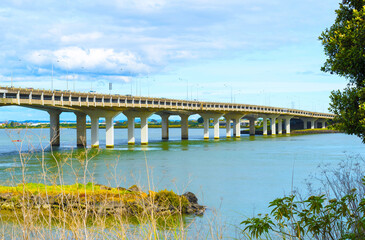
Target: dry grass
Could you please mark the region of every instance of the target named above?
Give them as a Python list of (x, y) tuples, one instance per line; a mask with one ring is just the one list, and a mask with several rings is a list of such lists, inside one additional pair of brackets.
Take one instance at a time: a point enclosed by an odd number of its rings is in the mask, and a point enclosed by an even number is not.
[[(49, 146), (41, 146), (38, 152), (34, 152), (34, 138), (27, 141), (31, 133), (18, 132), (14, 133), (20, 135), (15, 137), (13, 133), (9, 133), (10, 138), (18, 139), (21, 134), (23, 140), (18, 146), (19, 157), (16, 161), (20, 166), (21, 175), (18, 169), (9, 169), (10, 178), (7, 184), (12, 187), (0, 187), (0, 193), (11, 192), (16, 192), (18, 199), (13, 201), (7, 201), (8, 206), (2, 206), (0, 212), (0, 239), (224, 239), (224, 225), (214, 213), (201, 224), (200, 218), (187, 217), (180, 211), (173, 213), (157, 214), (153, 209), (155, 198), (155, 190), (146, 158), (146, 172), (150, 194), (140, 192), (132, 194), (124, 189), (116, 190), (108, 190), (96, 185), (93, 172), (96, 166), (91, 166), (90, 161), (99, 153), (85, 148), (76, 154), (72, 151), (62, 154), (51, 151), (53, 160), (52, 164), (45, 161), (45, 152)], [(126, 200), (134, 198), (147, 204), (139, 204), (136, 210), (136, 214), (132, 214), (121, 211), (112, 213), (101, 210), (110, 207), (110, 200)], [(37, 176), (28, 174), (29, 162), (36, 158), (42, 171)], [(110, 167), (110, 175), (113, 179), (113, 186), (121, 186), (123, 176), (119, 176), (115, 167)], [(64, 171), (67, 171), (67, 176), (73, 175), (74, 185), (70, 186), (65, 184)], [(55, 200), (55, 196), (63, 203), (56, 207), (51, 207)], [(180, 200), (178, 204), (181, 210), (184, 202)], [(27, 143), (28, 150), (24, 154), (25, 143)], [(95, 205), (95, 195), (99, 198)]]

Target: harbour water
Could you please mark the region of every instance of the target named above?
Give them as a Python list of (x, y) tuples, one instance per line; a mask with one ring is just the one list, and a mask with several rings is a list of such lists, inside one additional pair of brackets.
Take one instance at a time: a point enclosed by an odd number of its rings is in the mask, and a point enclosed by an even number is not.
[[(225, 129), (221, 129), (221, 140), (203, 140), (203, 129), (189, 129), (189, 140), (180, 141), (180, 129), (170, 128), (170, 141), (161, 141), (161, 129), (149, 128), (149, 135), (150, 142), (148, 146), (140, 146), (138, 137), (135, 146), (127, 146), (127, 129), (115, 129), (116, 145), (114, 149), (102, 149), (87, 163), (95, 183), (127, 187), (136, 183), (147, 190), (149, 186), (157, 190), (166, 189), (173, 190), (179, 193), (190, 191), (196, 193), (200, 203), (208, 207), (206, 215), (198, 220), (204, 223), (204, 219), (216, 213), (230, 226), (238, 226), (243, 217), (267, 211), (268, 202), (290, 192), (293, 187), (305, 190), (304, 180), (311, 174), (319, 171), (318, 165), (323, 163), (335, 165), (348, 156), (358, 154), (364, 157), (365, 149), (359, 138), (343, 134), (329, 134), (286, 136), (254, 136), (242, 135), (240, 139), (225, 139)], [(24, 152), (33, 152), (26, 161), (27, 175), (35, 176), (40, 172), (41, 166), (40, 156), (42, 148), (45, 148), (45, 162), (51, 171), (56, 171), (56, 163), (47, 144), (50, 129), (31, 129), (29, 130), (0, 130), (0, 182), (5, 183), (14, 176), (21, 176), (21, 165), (18, 152), (20, 148)], [(72, 154), (76, 155), (80, 150), (72, 148), (76, 145), (76, 129), (61, 129), (61, 148), (54, 149), (54, 153)], [(72, 184), (75, 180), (75, 174), (66, 163), (63, 175), (66, 182)], [(105, 130), (100, 129), (100, 146), (105, 146)], [(80, 161), (73, 160), (72, 168), (82, 168)], [(151, 177), (148, 183), (147, 170)], [(139, 129), (136, 129), (136, 136), (139, 136)], [(90, 139), (89, 129), (86, 136)], [(90, 154), (98, 151), (92, 150)]]

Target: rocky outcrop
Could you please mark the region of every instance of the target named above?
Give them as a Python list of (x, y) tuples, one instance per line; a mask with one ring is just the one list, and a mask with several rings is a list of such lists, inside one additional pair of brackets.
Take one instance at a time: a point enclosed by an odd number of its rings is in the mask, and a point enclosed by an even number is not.
[(28, 209), (51, 209), (75, 212), (79, 210), (101, 215), (111, 215), (120, 214), (128, 216), (156, 214), (161, 215), (188, 214), (203, 215), (206, 209), (204, 206), (198, 204), (198, 200), (194, 193), (187, 192), (182, 195), (178, 195), (171, 191), (164, 190), (157, 192), (150, 191), (148, 194), (142, 191), (138, 186), (134, 185), (127, 189), (122, 187), (114, 188), (102, 185), (96, 185), (89, 186), (93, 191), (82, 189), (87, 185), (78, 185), (75, 191), (59, 192), (50, 190), (46, 193), (38, 190), (34, 191), (28, 189), (24, 191), (15, 190), (9, 187), (9, 191), (0, 193), (0, 209), (18, 209), (26, 207)]

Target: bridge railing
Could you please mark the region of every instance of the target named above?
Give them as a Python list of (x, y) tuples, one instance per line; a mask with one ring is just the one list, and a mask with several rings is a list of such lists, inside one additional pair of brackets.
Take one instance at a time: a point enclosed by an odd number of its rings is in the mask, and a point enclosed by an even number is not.
[(35, 89), (0, 87), (3, 91), (3, 99), (12, 100), (6, 103), (11, 104), (28, 105), (26, 104), (37, 105), (64, 106), (75, 107), (94, 107), (103, 108), (107, 107), (120, 108), (142, 108), (149, 109), (172, 110), (210, 111), (223, 112), (236, 112), (258, 114), (270, 114), (291, 115), (301, 117), (334, 118), (333, 114), (320, 113), (293, 109), (243, 104), (211, 102), (203, 102), (182, 100), (159, 98), (140, 97), (124, 95), (108, 95), (93, 93), (85, 93), (65, 91), (55, 91)]

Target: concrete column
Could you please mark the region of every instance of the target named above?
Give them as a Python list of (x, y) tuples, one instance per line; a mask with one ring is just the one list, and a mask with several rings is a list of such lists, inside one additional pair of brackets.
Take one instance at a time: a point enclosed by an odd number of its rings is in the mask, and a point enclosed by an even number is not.
[(241, 124), (241, 117), (239, 117), (235, 119), (235, 122), (234, 127), (236, 135), (235, 136), (236, 138), (240, 138), (241, 132), (240, 126)]
[(128, 120), (128, 145), (134, 145), (135, 143), (135, 135), (134, 131), (135, 127), (135, 116), (133, 115), (126, 115)]
[(282, 118), (279, 117), (278, 120), (278, 134), (282, 134)]
[(114, 125), (113, 123), (114, 119), (114, 115), (108, 115), (105, 117), (106, 129), (106, 148), (114, 148)]
[(162, 139), (166, 139), (165, 140), (169, 139), (169, 114), (161, 114), (161, 118), (162, 118), (161, 122), (162, 132)]
[(315, 128), (315, 124), (317, 119), (312, 119), (310, 120), (311, 124), (311, 129), (314, 129)]
[(236, 119), (232, 119), (233, 125), (233, 137), (236, 137), (237, 136), (236, 127), (235, 128), (236, 124)]
[(270, 118), (271, 128), (271, 135), (276, 135), (276, 119), (278, 118), (274, 117), (272, 117)]
[(204, 121), (204, 139), (209, 139), (209, 126), (210, 118), (207, 116), (203, 116), (205, 117), (201, 116), (203, 117)]
[(226, 138), (231, 138), (231, 119), (227, 118), (226, 119)]
[(99, 132), (99, 117), (94, 115), (92, 115), (90, 116), (91, 120), (91, 147), (94, 148), (99, 148), (99, 136), (98, 138)]
[(263, 118), (263, 135), (267, 135), (267, 118), (265, 115)]
[(141, 145), (148, 145), (148, 117), (152, 115), (149, 113), (141, 113), (140, 117), (141, 121)]
[(220, 116), (214, 116), (213, 118), (214, 124), (213, 122), (214, 126), (214, 139), (219, 139), (219, 120)]
[(290, 127), (290, 122), (291, 118), (285, 118), (285, 124), (286, 130), (286, 134), (290, 134), (290, 130), (291, 132)]
[(254, 118), (250, 118), (249, 121), (249, 126), (250, 130), (249, 128), (250, 134), (251, 136), (255, 135), (255, 120)]
[(86, 145), (86, 114), (84, 113), (77, 112), (76, 114), (75, 112), (77, 123), (77, 146), (80, 147), (85, 147)]
[(307, 119), (302, 119), (304, 123), (303, 129), (307, 129)]
[(326, 121), (324, 121), (326, 120), (322, 121), (322, 127), (323, 129), (326, 128)]
[(48, 112), (50, 115), (50, 142), (51, 146), (60, 146), (60, 113), (62, 112), (55, 110), (49, 110)]
[(182, 114), (184, 115), (180, 115), (181, 119), (181, 139), (188, 139), (188, 119), (189, 115), (188, 115)]

